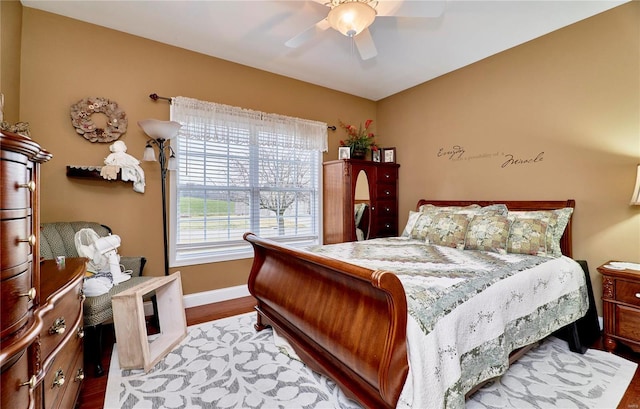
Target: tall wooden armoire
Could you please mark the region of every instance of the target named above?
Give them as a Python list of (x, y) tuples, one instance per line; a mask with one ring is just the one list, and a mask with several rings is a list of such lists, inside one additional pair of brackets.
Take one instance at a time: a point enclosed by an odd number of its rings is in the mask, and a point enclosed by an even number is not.
[(363, 216), (365, 220), (359, 224), (363, 227), (365, 239), (398, 236), (398, 175), (399, 165), (395, 163), (382, 163), (364, 160), (348, 159), (342, 159), (323, 163), (323, 182), (324, 186), (323, 195), (323, 244), (330, 244), (357, 240), (354, 207), (357, 203), (365, 203), (367, 208)]

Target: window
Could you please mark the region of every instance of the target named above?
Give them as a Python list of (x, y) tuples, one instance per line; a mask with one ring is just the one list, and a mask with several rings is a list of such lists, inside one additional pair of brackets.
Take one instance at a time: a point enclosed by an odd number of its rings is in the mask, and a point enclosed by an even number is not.
[(170, 243), (171, 265), (176, 266), (249, 257), (253, 255), (251, 247), (243, 238), (244, 232), (252, 232), (258, 235), (292, 245), (307, 245), (319, 243), (320, 221), (320, 174), (322, 153), (327, 143), (327, 127), (324, 123), (259, 112), (181, 97), (172, 99), (171, 119), (181, 123), (182, 127), (172, 145), (178, 160), (178, 171), (173, 172), (171, 186), (171, 238)]

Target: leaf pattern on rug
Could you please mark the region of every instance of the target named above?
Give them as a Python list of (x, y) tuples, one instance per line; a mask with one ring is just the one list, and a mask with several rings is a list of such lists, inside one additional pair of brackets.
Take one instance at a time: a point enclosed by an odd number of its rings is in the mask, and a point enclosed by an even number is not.
[(566, 343), (550, 336), (512, 365), (504, 376), (486, 385), (472, 396), (467, 402), (466, 409), (521, 408), (561, 408), (566, 409), (577, 408), (588, 409), (615, 408), (623, 395), (613, 396), (617, 392), (624, 392), (635, 371), (636, 364), (602, 351), (589, 350), (583, 355), (570, 352)]
[(300, 362), (280, 353), (273, 341), (273, 331), (269, 329), (258, 332), (253, 328), (256, 318), (255, 312), (227, 319), (190, 327), (186, 338), (147, 374), (140, 370), (122, 370), (118, 396), (118, 408), (249, 408), (361, 408), (358, 404), (348, 399), (333, 381), (311, 370)]
[[(311, 370), (299, 361), (280, 352), (274, 343), (272, 329), (255, 332), (256, 313), (251, 313), (189, 327), (187, 338), (146, 374), (141, 370), (119, 370), (115, 345), (110, 369), (104, 409), (266, 408), (336, 408), (357, 409), (362, 407), (348, 398), (333, 381)], [(467, 409), (509, 408), (593, 408), (616, 407), (636, 370), (636, 364), (602, 351), (589, 350), (583, 355), (569, 352), (566, 342), (550, 336), (514, 364), (503, 377), (476, 392), (466, 403)]]

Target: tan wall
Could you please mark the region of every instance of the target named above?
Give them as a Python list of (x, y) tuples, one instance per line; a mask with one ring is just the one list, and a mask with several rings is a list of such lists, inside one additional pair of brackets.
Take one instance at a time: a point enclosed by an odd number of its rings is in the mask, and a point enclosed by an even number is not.
[(22, 10), (21, 3), (17, 0), (4, 0), (0, 2), (0, 91), (5, 97), (5, 103), (3, 111), (4, 120), (12, 124), (20, 121), (19, 113), (20, 93), (20, 46), (21, 40)]
[[(408, 213), (421, 197), (436, 199), (511, 199), (576, 200), (573, 235), (575, 259), (587, 259), (600, 309), (601, 279), (595, 268), (610, 259), (640, 262), (640, 206), (629, 206), (637, 165), (640, 161), (640, 2), (632, 2), (486, 59), (482, 61), (380, 101), (378, 105), (379, 132), (383, 135), (393, 135), (400, 167), (400, 224), (405, 225)], [(535, 163), (502, 166), (508, 160), (507, 154), (520, 159), (543, 158)], [(462, 155), (440, 153), (453, 151), (454, 145), (465, 149)]]
[[(54, 158), (42, 167), (42, 221), (93, 220), (109, 225), (122, 239), (121, 255), (144, 254), (148, 259), (146, 275), (163, 275), (161, 200), (158, 163), (142, 163), (147, 183), (145, 194), (134, 193), (131, 183), (68, 179), (65, 174), (67, 165), (100, 165), (108, 154), (108, 144), (91, 143), (75, 133), (70, 121), (69, 110), (71, 105), (88, 96), (99, 96), (114, 100), (126, 111), (129, 121), (128, 131), (119, 139), (126, 143), (129, 153), (141, 159), (146, 138), (135, 122), (145, 118), (169, 119), (169, 104), (162, 101), (154, 102), (147, 96), (154, 92), (164, 96), (185, 96), (257, 110), (323, 121), (337, 126), (339, 118), (345, 121), (363, 121), (367, 118), (375, 118), (374, 102), (148, 40), (25, 7), (23, 17), (21, 94), (21, 118), (31, 123), (32, 137), (53, 154)], [(250, 268), (250, 259), (178, 268), (182, 271), (184, 293), (191, 293), (245, 284)], [(339, 130), (329, 133), (329, 153), (325, 155), (325, 160), (337, 159), (338, 140), (345, 135)], [(94, 122), (104, 121), (104, 116), (98, 115)]]

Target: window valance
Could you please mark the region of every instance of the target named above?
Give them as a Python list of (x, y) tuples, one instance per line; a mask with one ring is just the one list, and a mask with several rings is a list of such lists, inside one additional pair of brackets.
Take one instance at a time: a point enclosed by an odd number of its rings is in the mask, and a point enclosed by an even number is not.
[(298, 149), (318, 151), (327, 151), (328, 145), (327, 124), (322, 122), (257, 111), (184, 97), (173, 97), (171, 107), (171, 117), (178, 117), (183, 126), (179, 132), (179, 136), (185, 138), (207, 140), (216, 142), (238, 144), (248, 141), (250, 145), (261, 146), (286, 146)]

